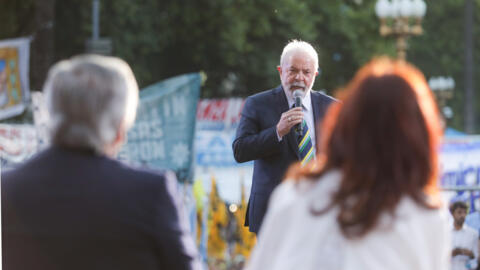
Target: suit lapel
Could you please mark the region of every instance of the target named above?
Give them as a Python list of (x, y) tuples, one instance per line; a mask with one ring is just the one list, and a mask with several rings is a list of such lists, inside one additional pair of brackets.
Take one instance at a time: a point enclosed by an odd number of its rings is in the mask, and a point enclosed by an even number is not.
[[(281, 114), (289, 110), (288, 102), (282, 86), (280, 86), (276, 88), (274, 92), (276, 96), (276, 101), (278, 106), (276, 106), (278, 114), (277, 122), (281, 117)], [(288, 134), (284, 136), (284, 140), (286, 138), (288, 144), (293, 152), (298, 157), (296, 158), (300, 159), (300, 155), (298, 151), (297, 141), (295, 137), (295, 133), (293, 129), (292, 127), (292, 129)]]
[[(318, 92), (311, 90), (311, 95), (312, 107), (314, 119), (315, 133), (316, 141), (318, 142), (320, 141), (321, 131), (321, 122), (326, 112), (326, 108), (328, 107), (328, 104), (323, 104), (321, 96)], [(319, 145), (320, 144), (316, 143), (316, 153), (318, 153), (319, 149)]]
[(317, 95), (314, 94), (313, 89), (311, 92), (311, 98), (314, 121), (315, 131), (315, 136), (317, 139), (320, 132), (319, 128), (320, 122), (319, 116), (320, 114), (318, 100)]

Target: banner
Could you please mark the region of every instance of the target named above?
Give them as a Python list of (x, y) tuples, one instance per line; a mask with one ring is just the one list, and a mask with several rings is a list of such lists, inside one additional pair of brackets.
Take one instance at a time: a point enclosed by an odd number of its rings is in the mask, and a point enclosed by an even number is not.
[(192, 181), (193, 142), (195, 129), (195, 121), (198, 98), (200, 93), (201, 77), (198, 72), (174, 77), (147, 87), (140, 92), (140, 102), (134, 127), (128, 133), (128, 141), (120, 153), (119, 158), (140, 166), (154, 168), (167, 168), (175, 171), (180, 181)]
[(240, 120), (241, 114), (245, 99), (241, 98), (226, 98), (224, 99), (203, 99), (199, 101), (197, 112), (197, 121), (195, 143), (195, 152), (196, 157), (195, 178), (203, 180), (203, 184), (208, 192), (210, 185), (209, 179), (213, 173), (216, 177), (219, 194), (225, 201), (240, 203), (241, 195), (238, 188), (241, 180), (247, 179), (246, 184), (248, 193), (249, 193), (253, 171), (253, 162), (237, 163), (234, 158), (232, 148), (232, 144), (235, 138), (236, 133), (236, 129)]
[(204, 99), (199, 102), (197, 113), (197, 124), (195, 144), (196, 154), (196, 165), (200, 167), (228, 168), (241, 167), (251, 167), (253, 162), (237, 163), (233, 157), (232, 144), (235, 138), (236, 128), (240, 119), (241, 113), (244, 103), (244, 99), (240, 98), (231, 98), (229, 99)]
[[(466, 187), (476, 187), (480, 186), (480, 136), (458, 136), (456, 137), (447, 137), (445, 138), (440, 150), (440, 169), (441, 173), (440, 180), (440, 185), (445, 188)], [(461, 200), (470, 204), (470, 211), (480, 210), (480, 191), (453, 191), (449, 192), (445, 192), (449, 201)]]
[(0, 156), (2, 169), (8, 168), (12, 168), (29, 158), (38, 151), (37, 134), (35, 127), (33, 125), (25, 124), (0, 124)]
[(28, 79), (29, 63), (29, 52), (30, 38), (19, 38), (0, 41), (0, 120), (15, 116), (21, 114), (25, 109), (28, 103), (29, 97), (29, 83)]
[(197, 119), (197, 130), (216, 130), (220, 131), (232, 129), (236, 129), (241, 116), (241, 111), (243, 107), (245, 100), (242, 98), (231, 98), (227, 99), (203, 99), (198, 102)]
[(31, 105), (32, 110), (35, 129), (37, 130), (38, 136), (38, 143), (40, 148), (43, 148), (49, 145), (48, 127), (49, 115), (45, 100), (43, 93), (37, 91), (31, 93)]

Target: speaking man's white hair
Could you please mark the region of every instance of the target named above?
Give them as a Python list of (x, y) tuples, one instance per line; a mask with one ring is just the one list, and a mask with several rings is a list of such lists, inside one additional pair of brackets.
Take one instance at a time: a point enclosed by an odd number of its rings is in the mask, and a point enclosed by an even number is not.
[(138, 103), (138, 86), (132, 71), (128, 64), (120, 58), (95, 55), (81, 55), (55, 64), (50, 70), (43, 90), (46, 97), (46, 101), (50, 116), (50, 124), (49, 122), (52, 144), (75, 148), (88, 148), (100, 153), (105, 153), (105, 147), (114, 142), (121, 128), (128, 130), (133, 124)]
[(307, 53), (311, 58), (314, 62), (315, 71), (319, 70), (318, 69), (318, 54), (310, 43), (304, 41), (293, 39), (285, 46), (281, 55), (280, 61), (280, 65), (283, 66), (285, 62), (291, 54), (291, 53), (301, 51)]

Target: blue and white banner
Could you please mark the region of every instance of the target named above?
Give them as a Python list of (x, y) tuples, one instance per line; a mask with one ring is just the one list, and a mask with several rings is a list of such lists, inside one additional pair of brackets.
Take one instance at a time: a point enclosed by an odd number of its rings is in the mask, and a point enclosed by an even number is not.
[(211, 185), (211, 178), (215, 177), (219, 194), (224, 201), (240, 203), (241, 195), (240, 190), (244, 182), (248, 193), (250, 189), (253, 170), (253, 161), (242, 163), (237, 163), (234, 158), (232, 148), (232, 144), (235, 138), (236, 129), (238, 125), (245, 100), (241, 98), (229, 98), (227, 99), (203, 99), (199, 101), (197, 113), (197, 122), (195, 144), (196, 158), (195, 179), (201, 180), (206, 191), (209, 192)]
[(174, 77), (147, 87), (140, 92), (140, 102), (134, 127), (128, 133), (128, 141), (120, 153), (119, 158), (136, 165), (153, 168), (167, 168), (174, 171), (180, 181), (192, 181), (193, 144), (195, 128), (195, 118), (201, 83), (201, 77), (199, 73), (192, 73)]
[(195, 138), (196, 148), (196, 165), (202, 167), (222, 168), (251, 166), (253, 162), (237, 163), (234, 158), (232, 148), (232, 143), (235, 138), (235, 130), (225, 130), (221, 131), (201, 130), (197, 129), (196, 140)]
[(195, 143), (196, 155), (196, 166), (207, 168), (224, 168), (247, 167), (252, 166), (252, 162), (248, 162), (239, 164), (234, 160), (232, 148), (232, 144), (235, 138), (236, 128), (240, 119), (242, 107), (243, 109), (244, 99), (238, 98), (231, 98), (229, 99), (202, 99), (199, 103), (197, 113), (197, 123)]
[[(458, 136), (456, 137), (446, 137), (440, 151), (440, 169), (441, 173), (440, 178), (440, 185), (445, 188), (474, 187), (480, 186), (480, 136)], [(469, 203), (471, 211), (480, 210), (480, 191), (470, 191), (447, 192), (449, 201), (462, 200)]]

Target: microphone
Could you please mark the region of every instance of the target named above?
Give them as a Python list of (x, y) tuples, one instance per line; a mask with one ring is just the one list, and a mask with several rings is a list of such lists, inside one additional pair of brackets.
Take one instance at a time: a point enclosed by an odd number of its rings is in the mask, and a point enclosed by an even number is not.
[[(302, 107), (302, 103), (303, 93), (301, 90), (296, 90), (293, 92), (294, 102), (294, 107)], [(297, 124), (296, 123), (295, 128), (294, 126), (296, 132), (300, 134), (302, 133), (302, 130), (301, 123)]]

